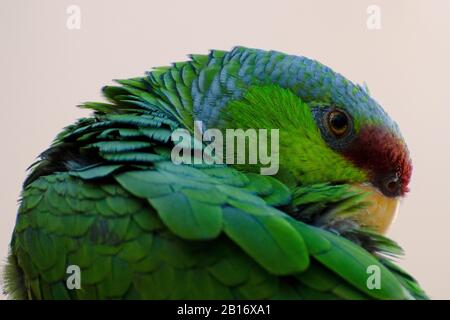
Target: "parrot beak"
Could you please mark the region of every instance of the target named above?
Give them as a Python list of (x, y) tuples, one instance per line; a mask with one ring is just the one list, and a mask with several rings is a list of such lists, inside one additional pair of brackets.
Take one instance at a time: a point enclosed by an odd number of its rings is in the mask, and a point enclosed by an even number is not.
[(367, 193), (365, 200), (371, 203), (368, 207), (362, 209), (360, 213), (356, 214), (354, 218), (360, 225), (371, 228), (382, 234), (385, 234), (389, 227), (393, 222), (397, 215), (400, 201), (399, 197), (388, 197), (384, 195), (376, 188), (369, 184), (357, 184), (352, 186), (356, 191)]

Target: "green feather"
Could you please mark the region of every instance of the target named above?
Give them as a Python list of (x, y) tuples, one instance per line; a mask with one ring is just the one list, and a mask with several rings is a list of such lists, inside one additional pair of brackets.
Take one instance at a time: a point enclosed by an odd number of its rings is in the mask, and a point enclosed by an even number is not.
[[(367, 174), (342, 156), (325, 141), (315, 118), (314, 110), (332, 102), (333, 95), (321, 88), (339, 78), (330, 70), (324, 68), (313, 91), (307, 84), (316, 77), (313, 71), (321, 66), (314, 62), (301, 68), (302, 77), (293, 79), (294, 57), (275, 52), (264, 52), (252, 49), (237, 48), (230, 52), (214, 50), (208, 55), (190, 55), (191, 60), (155, 69), (145, 76), (117, 81), (117, 85), (103, 87), (103, 93), (109, 103), (88, 102), (80, 106), (93, 111), (93, 115), (82, 119), (63, 129), (51, 146), (31, 168), (31, 174), (24, 187), (5, 275), (7, 292), (14, 298), (45, 299), (365, 299), (427, 299), (426, 295), (414, 279), (386, 257), (400, 255), (402, 251), (395, 242), (359, 226), (349, 218), (365, 206), (365, 195), (352, 190), (349, 184), (368, 181)], [(220, 129), (235, 128), (280, 129), (280, 171), (274, 178), (255, 174), (257, 167), (222, 165), (176, 165), (170, 161), (173, 144), (170, 137), (175, 129), (184, 128), (193, 133), (193, 119), (215, 122)], [(65, 284), (69, 264), (81, 267), (82, 289), (68, 290)], [(381, 288), (371, 291), (366, 284), (369, 266), (379, 267)], [(363, 104), (370, 102), (360, 89), (354, 87), (348, 92), (341, 91), (342, 99), (348, 95)], [(375, 116), (360, 113), (354, 117), (356, 131), (366, 121), (383, 125)], [(350, 224), (345, 231), (330, 228), (339, 218)], [(322, 96), (310, 101), (316, 89)], [(344, 79), (341, 86), (352, 85)]]

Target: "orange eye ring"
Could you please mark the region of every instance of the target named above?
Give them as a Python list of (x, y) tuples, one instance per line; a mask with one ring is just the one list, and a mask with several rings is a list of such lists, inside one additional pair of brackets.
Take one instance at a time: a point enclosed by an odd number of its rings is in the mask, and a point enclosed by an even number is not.
[(345, 112), (338, 110), (334, 110), (330, 111), (327, 115), (326, 119), (327, 125), (332, 134), (337, 137), (341, 137), (347, 134), (350, 128), (350, 123), (349, 125), (350, 120), (348, 116)]

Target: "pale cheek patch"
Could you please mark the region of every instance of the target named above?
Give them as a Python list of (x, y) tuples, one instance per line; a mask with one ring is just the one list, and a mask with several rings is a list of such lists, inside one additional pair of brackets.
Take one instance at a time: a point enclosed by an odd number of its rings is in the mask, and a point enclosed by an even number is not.
[(355, 185), (352, 187), (359, 191), (367, 192), (370, 194), (364, 199), (372, 204), (371, 205), (361, 210), (361, 212), (355, 215), (354, 219), (363, 226), (371, 228), (382, 234), (385, 234), (391, 224), (392, 224), (396, 217), (398, 212), (400, 200), (397, 198), (393, 198), (387, 197), (371, 186), (367, 185)]

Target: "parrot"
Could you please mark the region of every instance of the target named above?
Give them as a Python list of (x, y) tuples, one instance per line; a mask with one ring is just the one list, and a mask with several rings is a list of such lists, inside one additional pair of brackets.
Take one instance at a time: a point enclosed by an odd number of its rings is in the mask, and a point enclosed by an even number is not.
[[(398, 126), (371, 95), (366, 86), (355, 84), (323, 64), (310, 58), (273, 51), (237, 46), (230, 50), (211, 50), (206, 54), (191, 54), (185, 61), (154, 68), (143, 76), (119, 80), (101, 89), (106, 102), (86, 102), (79, 106), (92, 112), (61, 130), (48, 149), (31, 165), (23, 187), (4, 274), (3, 291), (12, 299), (159, 299), (200, 299), (351, 300), (370, 299), (403, 300), (430, 299), (417, 281), (395, 262), (404, 252), (400, 246), (385, 235), (397, 214), (400, 202), (408, 192), (413, 167), (408, 148)], [(208, 155), (206, 142), (195, 138), (196, 133), (211, 129), (224, 134), (228, 129), (268, 130), (279, 137), (268, 146), (278, 155), (278, 168), (274, 174), (262, 174), (263, 163), (234, 163), (235, 153), (228, 154), (225, 161), (174, 161), (173, 150), (180, 144), (195, 154)], [(188, 142), (174, 139), (174, 133), (181, 131), (195, 137)], [(232, 142), (227, 138), (222, 148), (227, 149)], [(245, 145), (245, 153), (255, 152)], [(224, 151), (217, 148), (214, 155)]]

